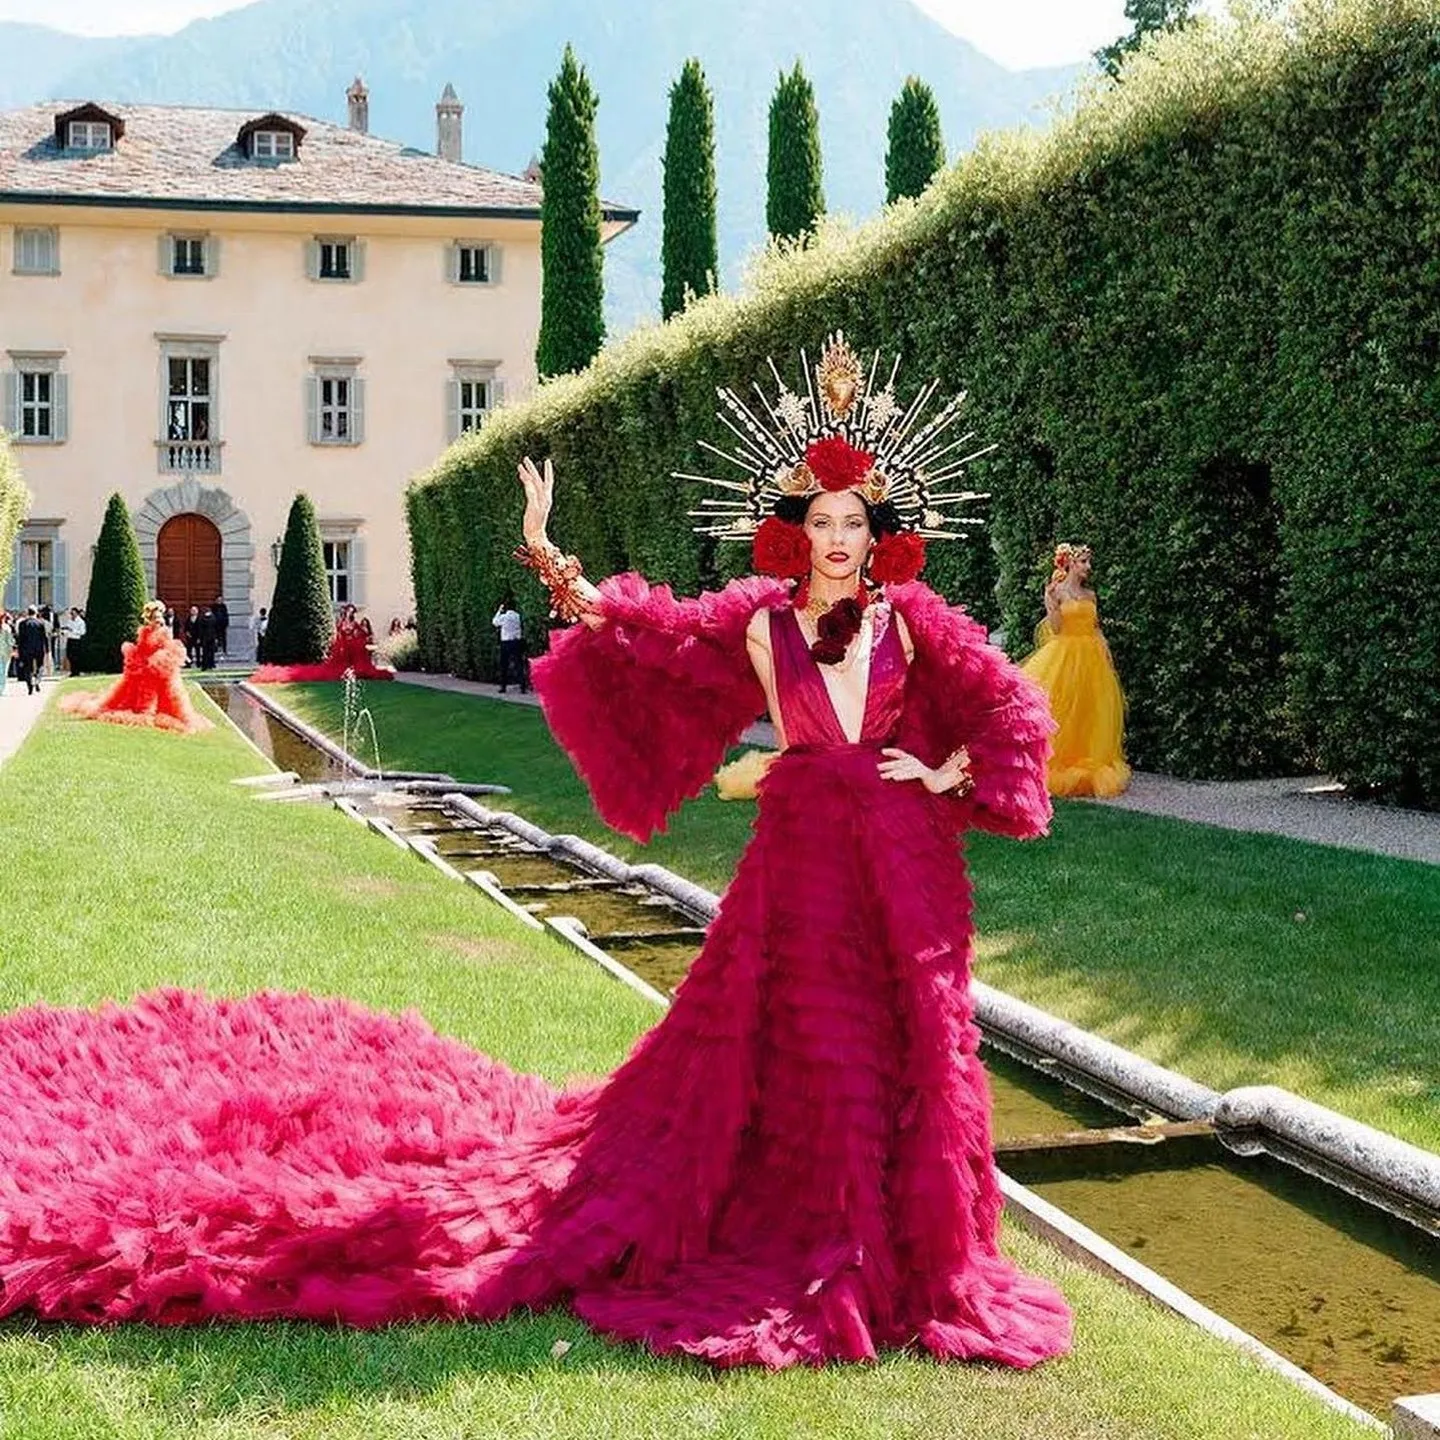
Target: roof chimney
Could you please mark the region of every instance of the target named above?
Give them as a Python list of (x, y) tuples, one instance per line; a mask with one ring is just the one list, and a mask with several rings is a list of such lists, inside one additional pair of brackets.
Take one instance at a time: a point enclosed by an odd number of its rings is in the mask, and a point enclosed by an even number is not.
[(437, 128), (437, 153), (440, 158), (456, 163), (462, 163), (462, 127), (463, 105), (459, 100), (452, 84), (447, 83), (436, 106)]
[(368, 91), (361, 77), (357, 75), (351, 86), (347, 90), (346, 95), (348, 106), (348, 129), (363, 134), (368, 133)]

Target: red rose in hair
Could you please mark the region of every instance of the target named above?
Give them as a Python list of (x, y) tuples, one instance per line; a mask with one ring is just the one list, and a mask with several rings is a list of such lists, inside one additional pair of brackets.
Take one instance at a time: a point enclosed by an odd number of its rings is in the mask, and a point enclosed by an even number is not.
[(811, 565), (811, 544), (801, 526), (781, 519), (777, 516), (771, 516), (762, 523), (755, 534), (753, 542), (753, 566), (758, 573), (783, 578), (800, 578), (808, 575)]
[(830, 436), (812, 443), (805, 452), (805, 462), (824, 490), (831, 492), (843, 491), (859, 484), (874, 467), (874, 456), (853, 446), (842, 436)]
[(884, 535), (871, 551), (869, 568), (871, 577), (877, 583), (905, 583), (917, 578), (924, 566), (926, 548), (924, 538), (914, 531)]

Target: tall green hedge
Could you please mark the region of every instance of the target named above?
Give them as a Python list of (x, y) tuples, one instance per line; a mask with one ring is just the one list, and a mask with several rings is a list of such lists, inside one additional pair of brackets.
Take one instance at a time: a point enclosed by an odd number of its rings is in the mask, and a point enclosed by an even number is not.
[(85, 610), (86, 632), (83, 642), (84, 667), (95, 672), (116, 672), (122, 668), (122, 644), (135, 638), (147, 597), (146, 577), (131, 516), (122, 496), (115, 492), (109, 498), (95, 550)]
[(493, 666), (493, 642), (476, 623), (513, 584), (539, 621), (543, 602), (510, 560), (522, 505), (513, 467), (522, 453), (553, 456), (560, 479), (554, 533), (598, 575), (628, 565), (688, 590), (743, 568), (743, 553), (706, 548), (686, 528), (696, 490), (669, 473), (699, 468), (698, 440), (724, 438), (713, 415), (715, 385), (766, 382), (767, 353), (797, 379), (796, 351), (842, 326), (857, 344), (902, 351), (904, 396), (929, 375), (971, 392), (971, 426), (1000, 449), (971, 473), (991, 494), (988, 542), (932, 546), (931, 582), (1003, 625), (1011, 651), (1023, 652), (1040, 613), (1047, 554), (1058, 537), (1094, 545), (1103, 617), (1130, 699), (1131, 756), (1141, 766), (1194, 776), (1241, 777), (1319, 763), (1353, 784), (1410, 801), (1440, 801), (1440, 614), (1428, 578), (1440, 546), (1440, 198), (1434, 137), (1440, 116), (1440, 0), (1306, 0), (1281, 21), (1210, 22), (1148, 40), (1125, 62), (1123, 83), (1098, 82), (1048, 133), (990, 136), (928, 190), (854, 232), (824, 224), (814, 246), (771, 256), (742, 300), (715, 296), (603, 353), (585, 374), (554, 382), (451, 451), (409, 493), (414, 566), (426, 664), (474, 675)]
[(9, 580), (15, 552), (15, 540), (28, 513), (31, 498), (23, 480), (18, 462), (7, 432), (0, 428), (0, 592)]

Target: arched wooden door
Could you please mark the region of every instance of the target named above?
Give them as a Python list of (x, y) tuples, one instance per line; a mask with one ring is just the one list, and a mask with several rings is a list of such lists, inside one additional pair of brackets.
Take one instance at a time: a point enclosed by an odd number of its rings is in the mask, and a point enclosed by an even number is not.
[(202, 608), (212, 604), (222, 593), (221, 536), (216, 526), (202, 515), (185, 513), (170, 518), (158, 532), (156, 574), (157, 598), (172, 605), (184, 615), (192, 604)]

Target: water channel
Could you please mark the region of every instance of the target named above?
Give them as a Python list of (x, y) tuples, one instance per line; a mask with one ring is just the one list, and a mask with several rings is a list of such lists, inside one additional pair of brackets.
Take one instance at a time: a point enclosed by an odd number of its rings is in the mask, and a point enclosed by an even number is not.
[[(1135, 1129), (1136, 1117), (1111, 1108), (987, 1042), (981, 1047), (994, 1095), (994, 1134), (1006, 1172), (1362, 1407), (1384, 1417), (1396, 1396), (1440, 1391), (1440, 1236), (1373, 1207), (1270, 1157), (1232, 1155), (1212, 1132), (1159, 1140)], [(591, 941), (667, 996), (681, 982), (702, 941), (703, 927), (681, 905), (641, 884), (598, 877), (526, 843), (501, 826), (450, 813), (437, 798), (389, 796), (381, 814), (402, 834), (424, 836), (460, 871), (487, 871), (516, 903), (539, 917), (574, 916), (585, 926)], [(336, 778), (336, 764), (243, 693), (215, 686), (210, 693), (260, 749), (307, 782)]]

